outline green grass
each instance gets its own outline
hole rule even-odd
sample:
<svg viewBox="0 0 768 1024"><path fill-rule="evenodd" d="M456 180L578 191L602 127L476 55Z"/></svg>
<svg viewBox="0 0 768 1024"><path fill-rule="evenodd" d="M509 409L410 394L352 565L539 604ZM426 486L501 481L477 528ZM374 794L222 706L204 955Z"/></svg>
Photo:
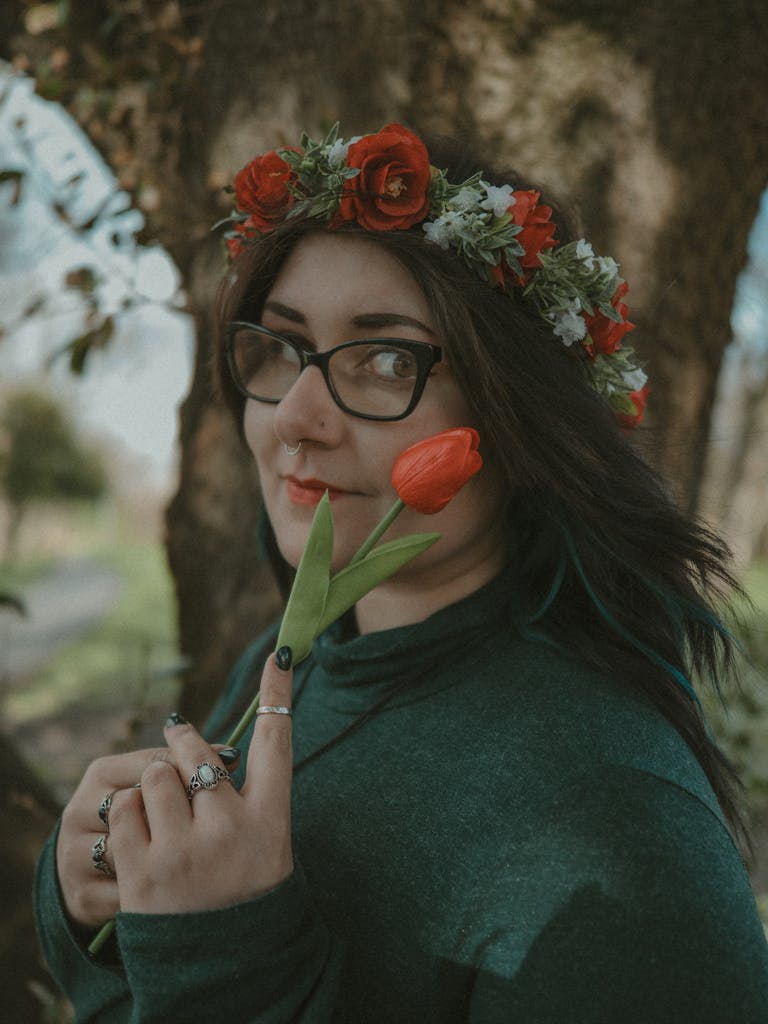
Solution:
<svg viewBox="0 0 768 1024"><path fill-rule="evenodd" d="M171 698L177 691L177 682L165 670L179 661L176 647L175 606L172 583L161 544L151 539L125 536L118 526L116 536L113 522L109 527L92 516L80 515L72 526L74 531L91 531L91 551L82 550L79 543L75 545L78 554L87 553L115 571L122 581L122 591L114 608L88 632L58 652L48 664L21 688L7 695L4 711L7 717L17 724L41 717L55 716L72 704L88 700L94 706L139 710L147 699Z"/></svg>
<svg viewBox="0 0 768 1024"><path fill-rule="evenodd" d="M750 602L737 604L735 622L732 627L744 650L744 656L739 658L739 685L724 694L726 706L722 706L714 695L706 694L703 699L708 719L719 742L737 768L751 795L762 798L768 797L768 563L755 563L743 580Z"/></svg>

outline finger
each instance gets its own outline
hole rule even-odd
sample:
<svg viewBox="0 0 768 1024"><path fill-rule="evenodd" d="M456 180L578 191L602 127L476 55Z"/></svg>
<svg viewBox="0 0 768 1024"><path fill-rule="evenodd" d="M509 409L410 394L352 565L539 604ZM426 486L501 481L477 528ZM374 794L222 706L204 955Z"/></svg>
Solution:
<svg viewBox="0 0 768 1024"><path fill-rule="evenodd" d="M60 831L57 842L56 859L62 897L68 914L72 920L85 927L94 927L113 916L119 908L118 888L115 879L96 870L93 859L93 845L99 836L95 834L79 834L74 841Z"/></svg>
<svg viewBox="0 0 768 1024"><path fill-rule="evenodd" d="M83 830L104 830L111 809L102 807L106 799L123 789L132 787L139 781L146 766L158 760L171 760L171 755L166 747L143 750L100 758L90 764L78 788L66 810L71 822Z"/></svg>
<svg viewBox="0 0 768 1024"><path fill-rule="evenodd" d="M288 714L269 713L258 715L249 749L245 784L242 790L243 795L278 813L290 805L290 792L292 777L292 720ZM293 674L290 664L290 648L281 648L277 656L272 654L267 661L262 675L260 691L260 707L290 707L292 703L292 690ZM279 662L287 667L278 667Z"/></svg>
<svg viewBox="0 0 768 1024"><path fill-rule="evenodd" d="M94 870L98 872L100 877L103 879L107 878L114 879L116 874L113 855L110 846L110 837L108 832L105 832L96 837L91 847L91 859Z"/></svg>
<svg viewBox="0 0 768 1024"><path fill-rule="evenodd" d="M129 870L145 855L150 842L150 835L145 815L145 809L142 790L134 787L122 790L115 795L110 813L110 829L108 849L111 854L113 869L118 878L123 871Z"/></svg>
<svg viewBox="0 0 768 1024"><path fill-rule="evenodd" d="M238 747L227 746L219 744L213 744L212 746L224 766L229 770L239 762L241 756L241 752Z"/></svg>
<svg viewBox="0 0 768 1024"><path fill-rule="evenodd" d="M192 814L189 800L181 782L179 772L173 764L165 761L157 761L147 767L142 776L141 788L145 814L150 837L154 840L166 835L179 835L182 829L190 825Z"/></svg>
<svg viewBox="0 0 768 1024"><path fill-rule="evenodd" d="M234 793L233 787L222 777L222 771L227 771L224 761L230 757L225 753L225 759L221 758L215 748L204 740L195 728L179 715L171 715L166 723L165 734L177 770L182 792L186 800L191 791L196 798L203 797L206 803L214 796L220 799L221 793L208 793L225 781L225 788ZM237 748L224 748L234 751L239 755Z"/></svg>

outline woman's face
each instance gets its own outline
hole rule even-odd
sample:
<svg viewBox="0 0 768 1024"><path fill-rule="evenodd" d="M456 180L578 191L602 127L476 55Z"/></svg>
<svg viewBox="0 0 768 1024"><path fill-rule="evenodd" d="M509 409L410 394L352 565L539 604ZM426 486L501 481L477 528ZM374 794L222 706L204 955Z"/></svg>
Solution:
<svg viewBox="0 0 768 1024"><path fill-rule="evenodd" d="M305 369L278 405L247 400L244 415L245 437L257 463L265 502L282 556L296 567L305 545L315 507L326 487L330 490L335 530L333 572L344 566L397 497L389 479L395 459L409 445L448 428L473 425L469 410L444 353L442 362L433 367L418 405L407 418L394 422L368 421L343 412L335 403L317 366ZM440 344L426 300L412 275L379 245L358 237L314 234L301 240L289 256L267 297L261 319L264 327L299 340L310 350L323 352L343 342L362 338L395 337ZM441 513L428 517L404 509L384 539L415 532L440 531L442 539L401 573L428 573L431 581L447 581L490 561L497 572L503 558L502 496L495 475L485 466ZM361 326L361 318L374 314L376 326ZM285 450L301 441L300 453L291 457Z"/></svg>

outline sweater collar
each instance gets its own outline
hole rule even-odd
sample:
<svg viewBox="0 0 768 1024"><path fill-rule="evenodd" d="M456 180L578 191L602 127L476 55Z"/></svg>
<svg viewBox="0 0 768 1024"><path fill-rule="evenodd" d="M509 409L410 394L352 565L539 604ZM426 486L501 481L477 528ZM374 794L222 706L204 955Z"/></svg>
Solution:
<svg viewBox="0 0 768 1024"><path fill-rule="evenodd" d="M502 620L510 621L511 589L510 571L506 570L477 591L417 623L363 635L350 635L349 622L337 621L315 641L307 672L313 677L305 682L314 690L320 685L339 710L356 710L371 703L401 680L408 679L415 683L427 674L452 661L488 636L497 632ZM404 693L410 689L406 683Z"/></svg>

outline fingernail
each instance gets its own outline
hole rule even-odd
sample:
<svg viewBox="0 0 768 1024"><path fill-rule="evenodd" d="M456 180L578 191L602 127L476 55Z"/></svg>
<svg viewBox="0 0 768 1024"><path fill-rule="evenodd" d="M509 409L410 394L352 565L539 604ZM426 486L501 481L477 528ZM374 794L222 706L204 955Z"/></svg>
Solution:
<svg viewBox="0 0 768 1024"><path fill-rule="evenodd" d="M169 728L181 724L188 724L186 719L181 714L174 712L169 715L165 722L165 728Z"/></svg>
<svg viewBox="0 0 768 1024"><path fill-rule="evenodd" d="M276 652L275 657L275 663L280 670L285 671L290 669L292 662L292 652L290 646L286 645L282 645Z"/></svg>
<svg viewBox="0 0 768 1024"><path fill-rule="evenodd" d="M227 747L217 752L220 759L225 765L229 765L235 762L240 756L240 750L235 747Z"/></svg>

